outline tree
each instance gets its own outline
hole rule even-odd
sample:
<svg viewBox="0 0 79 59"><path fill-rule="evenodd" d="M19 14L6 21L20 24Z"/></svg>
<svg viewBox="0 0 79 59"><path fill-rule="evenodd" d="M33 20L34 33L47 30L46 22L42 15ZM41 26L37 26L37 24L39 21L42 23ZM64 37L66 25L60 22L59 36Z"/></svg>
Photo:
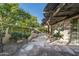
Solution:
<svg viewBox="0 0 79 59"><path fill-rule="evenodd" d="M31 27L35 28L35 27L39 27L39 23L37 22L37 18L35 16L31 16L29 13L25 12L24 10L18 8L18 4L7 4L6 2L5 4L0 4L0 30L1 32L5 32L7 30L7 33L8 31L11 33L11 32L22 32L22 33L25 33L25 31L28 32L30 28ZM8 30L7 29L8 29Z"/></svg>
<svg viewBox="0 0 79 59"><path fill-rule="evenodd" d="M22 10L18 8L18 4L0 4L0 17L1 21L0 19L0 24L2 28L1 28L3 31L2 27L3 28L9 27L16 26L16 24L19 20L20 22L26 19L30 19L31 17L31 15L27 13L26 13Z"/></svg>

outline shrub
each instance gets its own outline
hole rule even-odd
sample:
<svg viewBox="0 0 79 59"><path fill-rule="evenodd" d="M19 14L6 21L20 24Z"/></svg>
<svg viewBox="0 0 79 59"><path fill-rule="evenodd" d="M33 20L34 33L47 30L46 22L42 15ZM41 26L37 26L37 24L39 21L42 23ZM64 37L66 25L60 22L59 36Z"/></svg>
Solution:
<svg viewBox="0 0 79 59"><path fill-rule="evenodd" d="M23 37L27 39L31 34L30 32L25 32L27 33L23 33L22 36Z"/></svg>
<svg viewBox="0 0 79 59"><path fill-rule="evenodd" d="M26 38L26 39L32 34L29 32L24 33L20 32L15 32L11 33L11 38L9 38L14 40L12 41L22 40L22 38Z"/></svg>
<svg viewBox="0 0 79 59"><path fill-rule="evenodd" d="M58 38L62 38L64 34L60 31L57 32L52 35L57 38L55 39L57 40Z"/></svg>

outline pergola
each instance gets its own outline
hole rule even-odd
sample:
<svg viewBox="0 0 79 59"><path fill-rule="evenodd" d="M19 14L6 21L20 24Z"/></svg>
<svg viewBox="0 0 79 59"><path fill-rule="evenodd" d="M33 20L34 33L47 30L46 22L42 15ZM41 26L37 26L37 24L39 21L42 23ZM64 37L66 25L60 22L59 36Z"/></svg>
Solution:
<svg viewBox="0 0 79 59"><path fill-rule="evenodd" d="M51 33L52 32L52 25L53 25L64 20L69 19L74 19L79 18L79 4L71 3L48 3L46 7L44 9L44 17L46 18L43 19L43 23L41 24L46 25L48 26L48 34L50 32ZM49 31L50 28L51 30L51 31Z"/></svg>

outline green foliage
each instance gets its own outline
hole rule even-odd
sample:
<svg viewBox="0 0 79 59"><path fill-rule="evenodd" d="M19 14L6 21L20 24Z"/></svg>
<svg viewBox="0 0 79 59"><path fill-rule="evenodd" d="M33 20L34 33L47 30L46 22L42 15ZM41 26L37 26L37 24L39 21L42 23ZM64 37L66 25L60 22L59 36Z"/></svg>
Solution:
<svg viewBox="0 0 79 59"><path fill-rule="evenodd" d="M63 33L64 29L62 24L61 26L56 29L55 30L53 35L56 39L57 40L64 37L63 36L64 34Z"/></svg>
<svg viewBox="0 0 79 59"><path fill-rule="evenodd" d="M18 4L0 4L0 17L1 21L0 19L0 26L1 24L2 28L7 27L11 27L12 29L12 26L27 27L35 27L39 25L37 21L37 18L33 16L32 16L28 13L27 13L21 9L18 8Z"/></svg>
<svg viewBox="0 0 79 59"><path fill-rule="evenodd" d="M23 37L27 38L32 34L29 32L25 32L27 33L23 33Z"/></svg>
<svg viewBox="0 0 79 59"><path fill-rule="evenodd" d="M11 33L11 39L15 39L16 42L17 40L22 38L22 34L18 32L15 32Z"/></svg>
<svg viewBox="0 0 79 59"><path fill-rule="evenodd" d="M5 32L7 27L8 28L10 29L8 30L11 34L12 38L16 40L19 39L23 38L21 37L26 37L27 38L30 34L30 27L37 28L35 27L39 27L39 23L37 22L37 18L36 17L31 15L23 10L18 8L18 5L20 4L16 4L12 3L14 4L7 3L3 4L5 3L1 3L0 6L0 32ZM25 32L27 33L24 33Z"/></svg>
<svg viewBox="0 0 79 59"><path fill-rule="evenodd" d="M57 33L52 36L62 38L64 36L60 34L60 31L57 32Z"/></svg>
<svg viewBox="0 0 79 59"><path fill-rule="evenodd" d="M15 40L13 41L22 40L22 38L26 38L26 39L32 34L29 32L24 33L20 32L15 32L11 33L11 38L9 38Z"/></svg>

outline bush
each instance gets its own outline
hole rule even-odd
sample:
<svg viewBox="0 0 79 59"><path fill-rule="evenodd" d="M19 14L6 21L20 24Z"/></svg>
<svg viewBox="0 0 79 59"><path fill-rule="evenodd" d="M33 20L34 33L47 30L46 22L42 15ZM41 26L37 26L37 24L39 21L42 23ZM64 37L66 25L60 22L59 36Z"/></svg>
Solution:
<svg viewBox="0 0 79 59"><path fill-rule="evenodd" d="M5 36L5 33L4 32L0 32L0 37L1 37Z"/></svg>
<svg viewBox="0 0 79 59"><path fill-rule="evenodd" d="M23 33L22 36L23 37L27 39L31 34L30 32L25 32L27 33Z"/></svg>
<svg viewBox="0 0 79 59"><path fill-rule="evenodd" d="M11 38L9 39L13 39L13 41L21 40L22 38L26 38L26 39L32 34L30 32L24 33L18 32L15 32L11 33Z"/></svg>
<svg viewBox="0 0 79 59"><path fill-rule="evenodd" d="M63 34L59 31L56 33L52 35L57 38L55 39L57 40L58 38L62 38L63 36Z"/></svg>

